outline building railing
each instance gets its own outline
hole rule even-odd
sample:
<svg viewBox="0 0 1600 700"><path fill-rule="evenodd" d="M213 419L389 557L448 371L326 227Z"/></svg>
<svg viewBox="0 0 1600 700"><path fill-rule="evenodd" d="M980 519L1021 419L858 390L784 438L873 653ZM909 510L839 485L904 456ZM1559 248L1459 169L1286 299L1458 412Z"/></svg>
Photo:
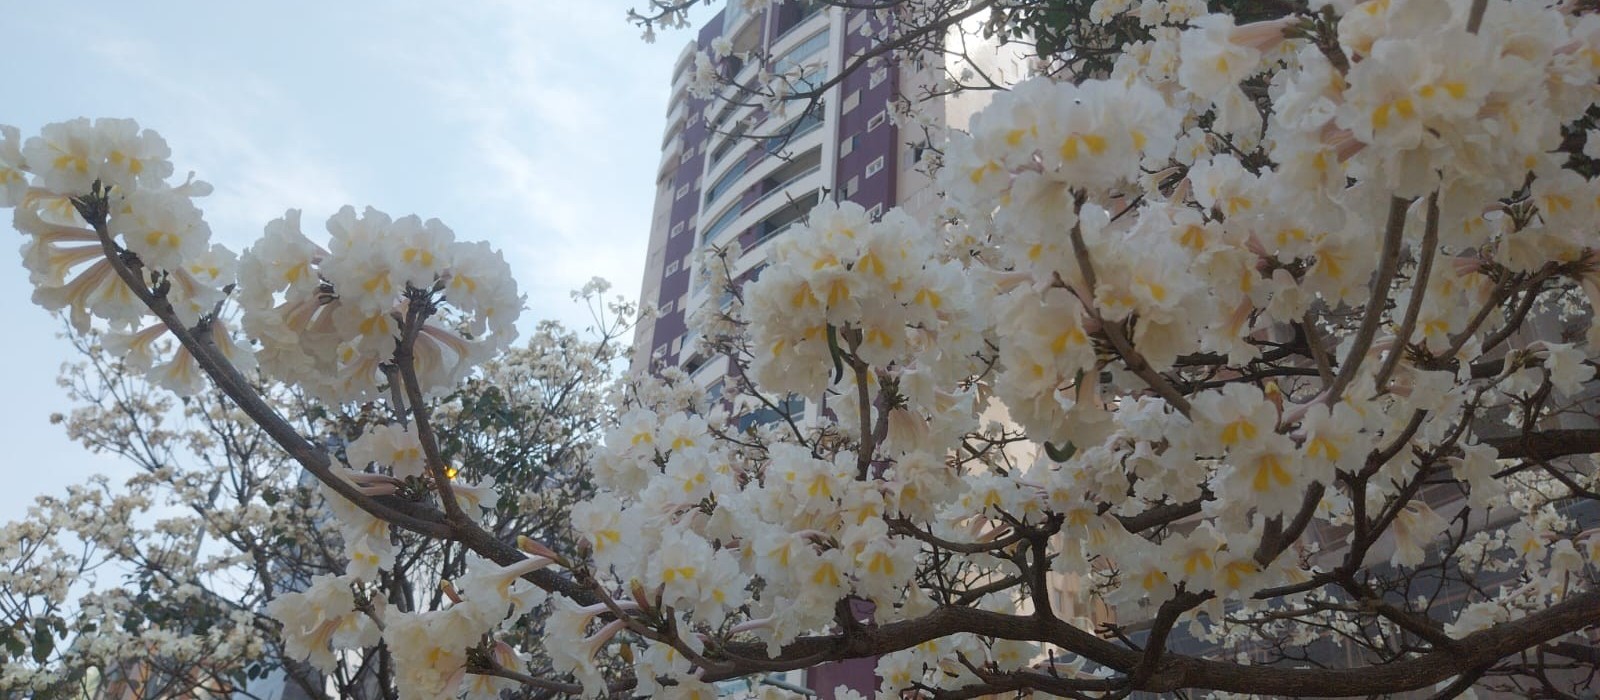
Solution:
<svg viewBox="0 0 1600 700"><path fill-rule="evenodd" d="M823 124L823 119L815 118L808 123L800 126L798 130L791 134L783 134L782 131L791 125L786 124L778 129L778 134L766 138L763 147L769 156L775 154L784 147L820 128Z"/></svg>
<svg viewBox="0 0 1600 700"><path fill-rule="evenodd" d="M808 26L812 20L827 6L822 3L816 3L807 9L806 14L789 27L768 42L769 48L779 46L782 42Z"/></svg>
<svg viewBox="0 0 1600 700"><path fill-rule="evenodd" d="M668 113L667 124L663 138L663 146L665 146L683 127L688 115L688 108L687 101L682 101Z"/></svg>
<svg viewBox="0 0 1600 700"><path fill-rule="evenodd" d="M794 183L821 170L821 166L818 165L797 174L774 187L741 209L741 213L754 208L775 195L782 192L788 187Z"/></svg>
<svg viewBox="0 0 1600 700"><path fill-rule="evenodd" d="M802 220L798 219L764 234L752 241L747 249L743 250L743 254L747 255L765 243L778 237L786 233L791 229L802 223Z"/></svg>

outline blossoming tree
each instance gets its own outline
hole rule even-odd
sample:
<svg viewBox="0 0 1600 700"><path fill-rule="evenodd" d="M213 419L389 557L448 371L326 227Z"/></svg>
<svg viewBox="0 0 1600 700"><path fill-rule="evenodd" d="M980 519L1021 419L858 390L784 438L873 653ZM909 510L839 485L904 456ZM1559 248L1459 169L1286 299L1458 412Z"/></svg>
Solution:
<svg viewBox="0 0 1600 700"><path fill-rule="evenodd" d="M1588 178L1600 149L1580 148L1600 96L1600 16L1584 3L1428 0L1323 1L1268 22L1240 25L1195 3L1096 2L1106 22L1132 13L1151 37L1124 48L1105 78L1027 81L1000 96L941 149L946 208L934 222L825 203L779 245L775 263L750 284L731 278L727 249L710 261L735 298L727 312L702 314L712 345L733 357L739 390L711 401L681 371L633 378L593 468L601 491L571 511L583 545L573 554L483 528L484 491L443 456L433 410L438 398L507 345L520 302L500 256L433 221L346 209L329 220L327 244L311 239L291 212L239 257L208 243L195 180L173 185L164 141L126 121L78 120L0 142L0 174L41 304L142 339L169 333L180 347L160 365L168 375L205 377L334 495L350 559L346 567L270 604L289 648L322 666L381 640L392 655L400 698L494 697L500 690L711 698L719 680L852 658L877 658L878 694L957 699L1017 690L1089 698L1166 691L1342 696L1484 688L1579 693L1592 681L1600 606L1593 350L1600 344L1600 181ZM263 402L239 370L252 365L330 405L369 401L395 416L336 458ZM390 532L396 527L473 552L440 610L387 603L370 592L395 562ZM505 631L540 613L551 673L530 674ZM801 396L814 410L739 431L729 419L750 405L782 409Z"/></svg>
<svg viewBox="0 0 1600 700"><path fill-rule="evenodd" d="M0 527L1 621L0 642L8 659L0 688L29 692L39 698L124 697L121 687L139 697L185 698L237 691L260 697L264 686L290 686L306 697L385 698L394 667L381 645L309 664L299 639L282 639L265 606L283 592L303 589L320 576L346 572L346 537L361 541L367 533L341 532L317 485L216 389L183 392L179 402L135 356L115 359L127 336L91 334L72 338L83 359L63 369L61 381L78 407L54 418L74 439L93 451L114 454L138 469L120 485L98 477L62 496L41 496L25 516ZM551 322L541 324L526 343L506 351L433 406L443 452L468 478L495 482L483 526L503 536L530 533L562 552L576 546L568 517L572 505L595 495L584 465L608 418L607 392L631 305L603 304L604 283L595 282L581 293L597 313L597 337L587 338ZM377 445L397 458L415 459L417 446L372 405L323 405L275 382L256 389L304 433L323 436L330 448L358 461ZM436 609L451 604L436 582L461 575L467 552L446 542L402 531L393 543L394 561L364 592L412 610ZM508 632L512 640L539 632L537 619ZM536 669L550 664L538 655L528 659Z"/></svg>

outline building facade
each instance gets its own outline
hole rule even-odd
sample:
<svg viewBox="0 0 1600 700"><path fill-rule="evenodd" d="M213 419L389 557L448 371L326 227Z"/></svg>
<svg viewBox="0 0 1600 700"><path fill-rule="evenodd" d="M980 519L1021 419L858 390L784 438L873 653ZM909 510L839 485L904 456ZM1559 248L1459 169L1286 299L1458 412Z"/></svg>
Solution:
<svg viewBox="0 0 1600 700"><path fill-rule="evenodd" d="M710 390L727 372L726 360L699 355L689 318L722 291L697 268L703 250L736 242L743 252L732 269L739 279L753 279L767 261L775 241L791 233L812 207L824 200L856 202L876 216L896 205L924 214L933 212L935 198L922 161L927 151L925 130L898 126L889 105L901 95L915 101L923 122L960 127L989 97L980 91L932 100L917 99L929 77L950 69L952 60L981 62L988 70L1014 80L1022 76L1024 62L1006 47L973 45L967 35L960 59L929 51L915 65L889 58L846 72L888 35L893 19L867 10L839 7L817 0L783 0L758 11L746 11L738 0L730 0L682 50L674 67L640 304L658 307L660 315L636 328L634 367L682 367ZM770 111L734 87L753 85L763 74L796 76L792 91L823 85L842 74L815 102L793 100L780 111ZM710 52L720 38L733 48L716 64L723 84L717 95L699 99L691 91L698 55Z"/></svg>

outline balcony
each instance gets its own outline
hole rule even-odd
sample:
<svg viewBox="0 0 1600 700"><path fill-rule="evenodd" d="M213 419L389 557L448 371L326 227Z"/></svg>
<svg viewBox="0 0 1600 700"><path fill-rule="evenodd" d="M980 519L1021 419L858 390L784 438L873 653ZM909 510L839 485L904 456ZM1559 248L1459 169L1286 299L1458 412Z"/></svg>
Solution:
<svg viewBox="0 0 1600 700"><path fill-rule="evenodd" d="M802 173L760 198L741 214L728 219L706 238L702 245L724 245L740 237L748 230L754 231L754 240L746 245L740 257L729 264L734 278L740 278L767 259L766 255L753 252L758 248L791 232L796 224L807 216L820 200L820 188L824 183L821 168L814 168ZM706 303L708 294L716 293L716 287L698 271L690 286L689 303L694 309Z"/></svg>
<svg viewBox="0 0 1600 700"><path fill-rule="evenodd" d="M724 22L722 36L727 37L732 44L732 53L741 54L756 49L762 39L765 11L750 12L745 10L740 0L730 0L723 14Z"/></svg>
<svg viewBox="0 0 1600 700"><path fill-rule="evenodd" d="M790 186L821 171L820 165L815 165L790 176L774 185L766 192L746 206L742 211L746 211L759 207L774 196L790 191Z"/></svg>
<svg viewBox="0 0 1600 700"><path fill-rule="evenodd" d="M763 195L776 187L780 188L800 169L809 168L820 163L823 129L816 129L799 139L790 139L788 150L799 155L789 160L770 157L764 157L750 161L742 160L724 169L724 174L710 182L719 183L713 197L710 189L701 211L721 213L738 204L735 202L753 187L764 184L762 189ZM730 182L722 183L722 179L734 174L739 167L745 168L743 174L735 176ZM776 177L775 181L768 179Z"/></svg>
<svg viewBox="0 0 1600 700"><path fill-rule="evenodd" d="M802 222L817 203L816 199L803 195L790 202L789 206L779 210L753 229L754 236L744 254L748 256L767 242L778 239Z"/></svg>
<svg viewBox="0 0 1600 700"><path fill-rule="evenodd" d="M658 167L657 178L658 183L671 174L680 162L683 146L683 139L675 136L664 150Z"/></svg>
<svg viewBox="0 0 1600 700"><path fill-rule="evenodd" d="M695 41L691 40L686 42L675 61L673 71L673 85L677 84L679 80L683 80L691 71L697 51L697 45Z"/></svg>
<svg viewBox="0 0 1600 700"><path fill-rule="evenodd" d="M797 2L785 2L774 10L776 15L772 24L776 36L769 41L769 47L774 55L780 55L789 48L790 40L805 33L809 29L825 25L827 13L823 12L829 5L821 0L801 0Z"/></svg>
<svg viewBox="0 0 1600 700"><path fill-rule="evenodd" d="M687 120L688 110L687 101L681 101L668 113L667 124L662 141L663 148L667 147L669 141L681 131Z"/></svg>
<svg viewBox="0 0 1600 700"><path fill-rule="evenodd" d="M820 110L775 127L768 126L766 121L750 124L738 123L730 134L713 136L706 177L714 179L734 167L759 143L769 156L775 154L783 148L801 143L801 139L823 125ZM753 107L744 111L753 111ZM751 134L751 129L758 133Z"/></svg>

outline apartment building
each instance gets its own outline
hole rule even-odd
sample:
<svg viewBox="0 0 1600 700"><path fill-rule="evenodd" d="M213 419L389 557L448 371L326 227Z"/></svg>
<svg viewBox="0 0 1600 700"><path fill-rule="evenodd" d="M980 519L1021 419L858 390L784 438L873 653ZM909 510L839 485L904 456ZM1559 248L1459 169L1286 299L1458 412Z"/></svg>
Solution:
<svg viewBox="0 0 1600 700"><path fill-rule="evenodd" d="M856 202L875 215L897 205L913 211L932 212L934 197L922 160L927 151L923 129L898 127L888 104L899 94L915 99L926 76L947 70L951 60L974 61L1012 81L1021 77L1024 63L1008 47L964 45L962 59L925 54L919 64L890 58L844 74L846 66L881 44L894 18L813 0L783 0L758 11L747 11L739 0L730 0L681 51L673 68L641 303L658 307L660 316L636 329L634 367L682 367L714 393L728 371L725 359L697 354L696 333L688 321L702 304L719 302L722 291L697 268L703 250L737 241L743 252L734 269L739 279L753 279L768 260L775 241L793 232L812 207L825 199ZM815 105L796 99L779 112L769 111L735 87L752 85L764 75L797 74L794 92L821 85L842 74ZM987 93L973 92L917 103L925 119L937 124L962 126L988 98ZM725 84L718 94L703 100L690 93L697 55L709 51L720 38L733 48L717 65Z"/></svg>

